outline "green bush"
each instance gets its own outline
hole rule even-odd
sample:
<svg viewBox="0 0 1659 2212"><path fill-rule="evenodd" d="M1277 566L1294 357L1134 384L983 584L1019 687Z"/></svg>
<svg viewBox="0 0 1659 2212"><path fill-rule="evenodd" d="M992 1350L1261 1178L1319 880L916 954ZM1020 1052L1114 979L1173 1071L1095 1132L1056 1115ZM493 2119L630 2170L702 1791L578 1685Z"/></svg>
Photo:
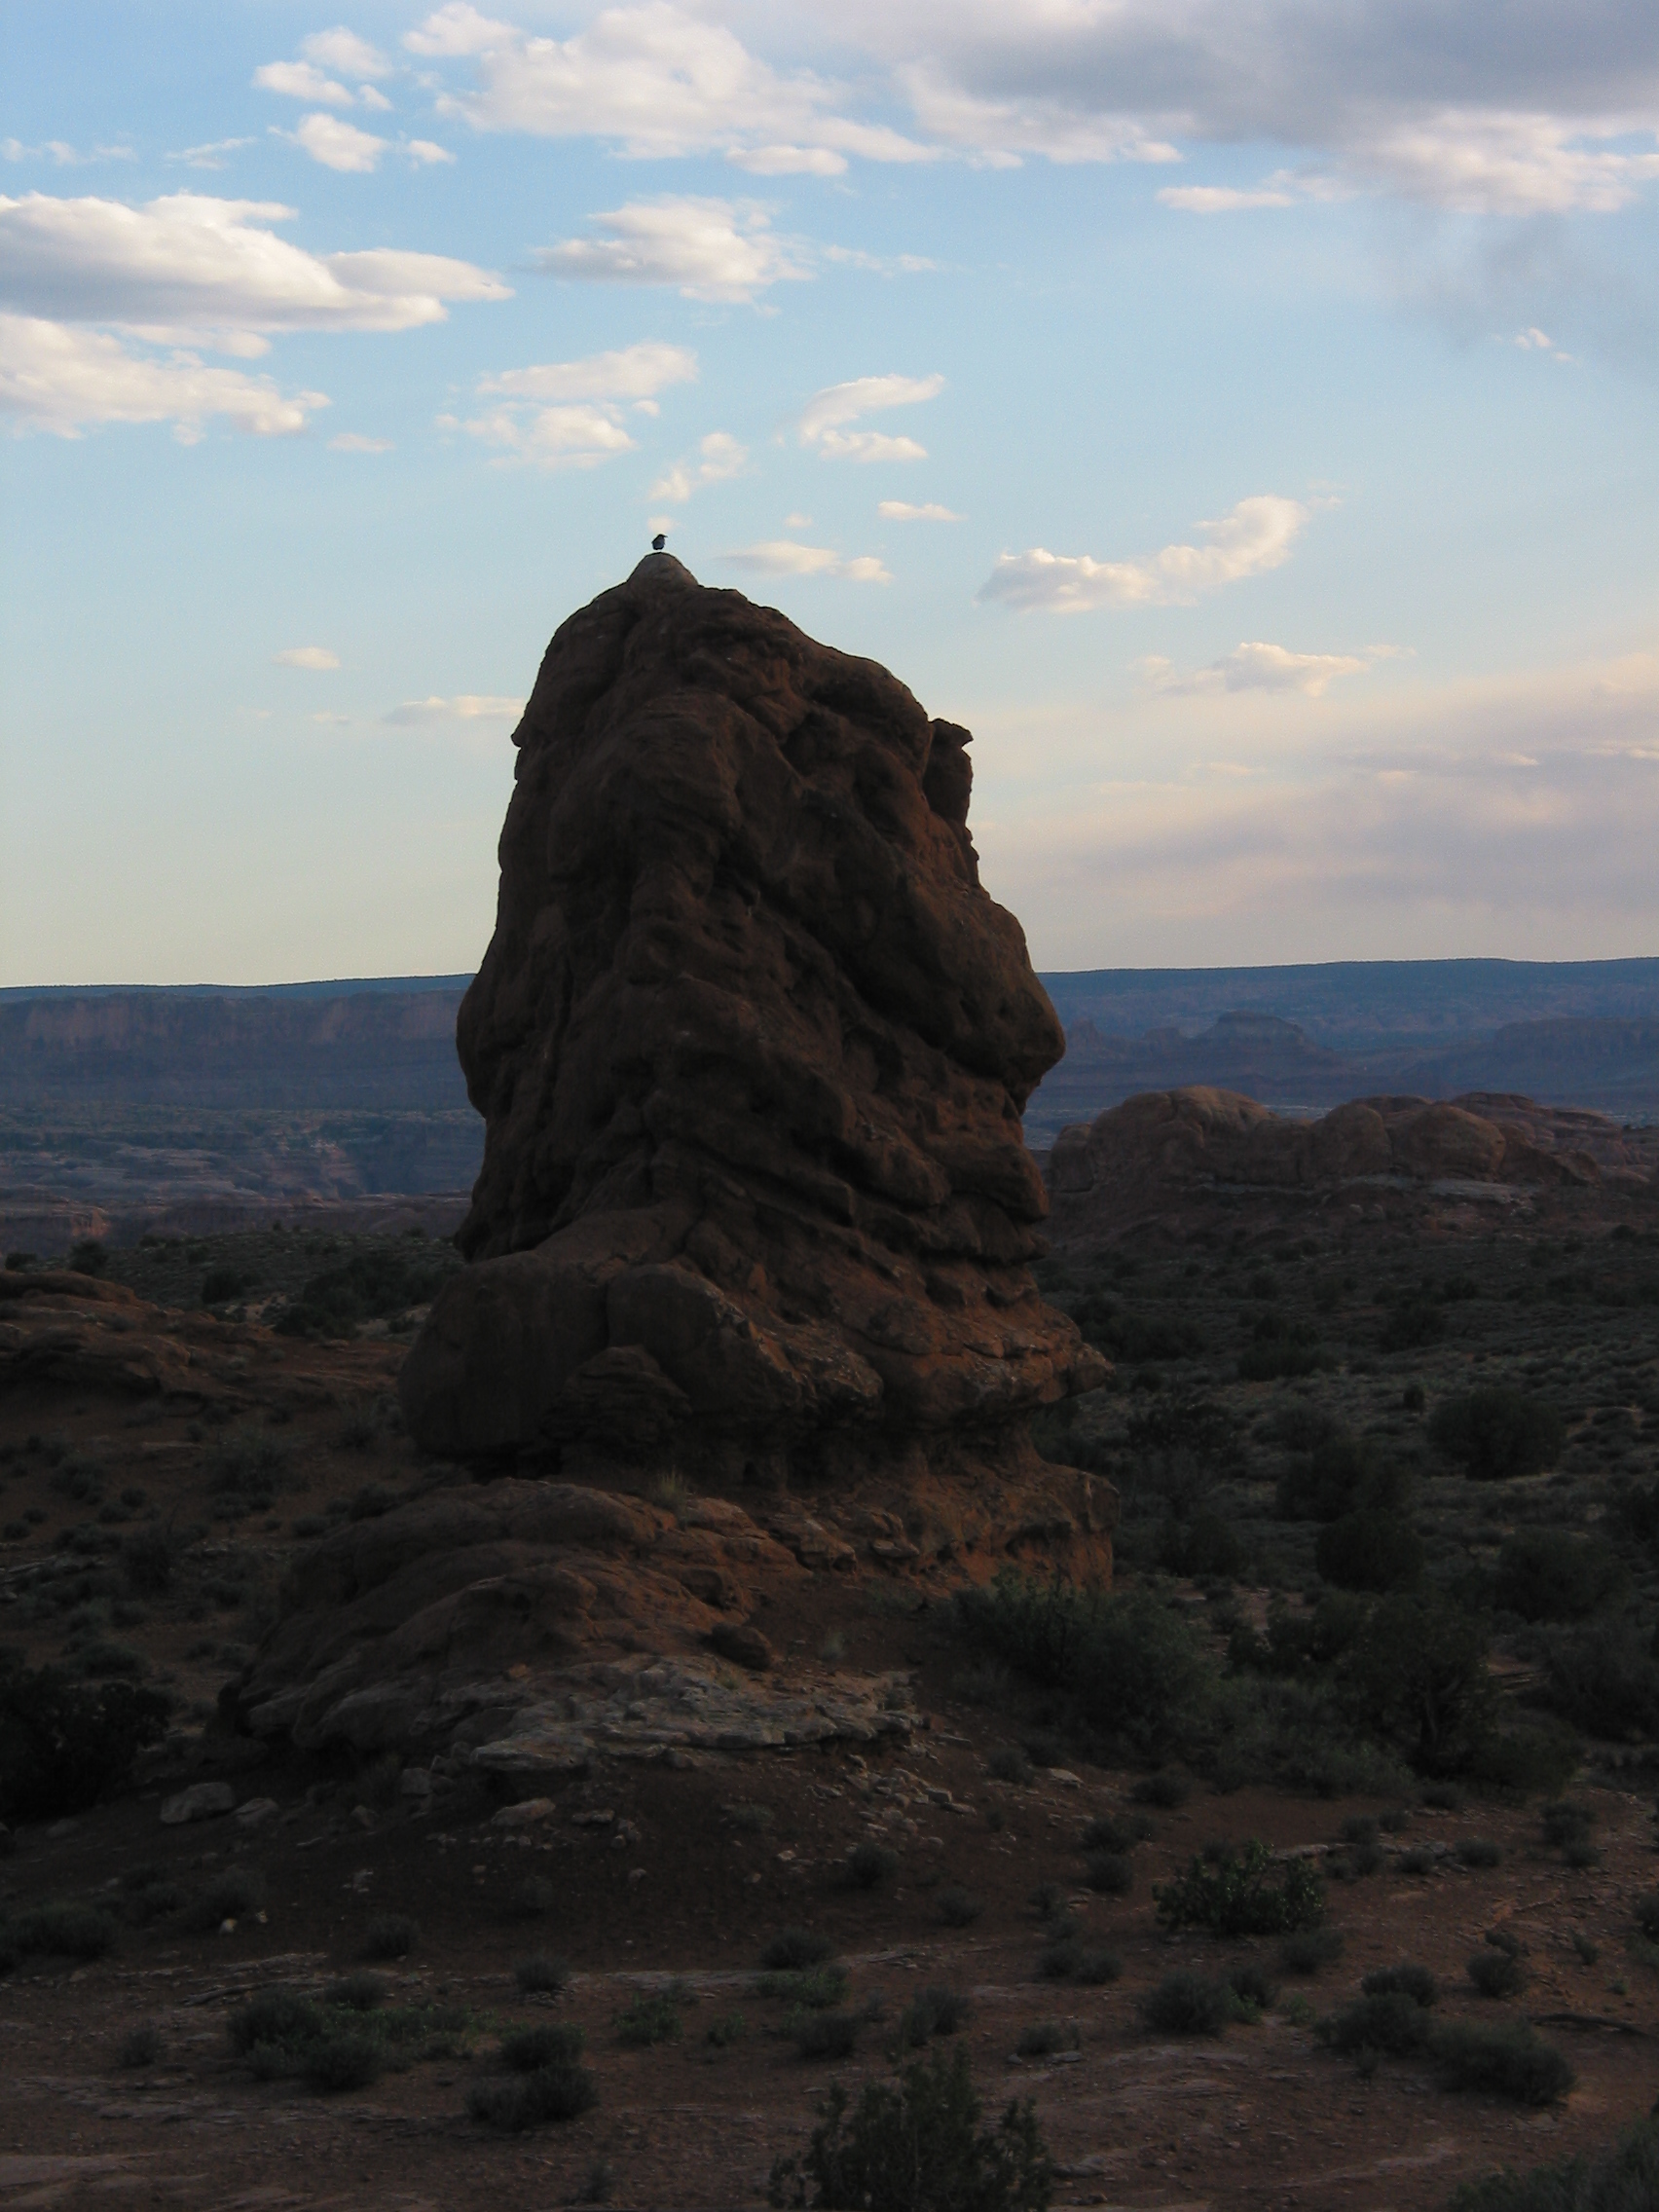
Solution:
<svg viewBox="0 0 1659 2212"><path fill-rule="evenodd" d="M1553 1629L1543 1635L1543 1656L1548 1703L1563 1719L1598 1738L1659 1734L1659 1660L1630 1623L1622 1621L1591 1621L1581 1626Z"/></svg>
<svg viewBox="0 0 1659 2212"><path fill-rule="evenodd" d="M1573 2070L1561 2052L1537 2037L1529 2025L1518 2021L1493 2026L1464 2022L1446 2023L1435 2031L1430 2053L1442 2084L1450 2089L1487 2093L1537 2108L1560 2100L1573 2084Z"/></svg>
<svg viewBox="0 0 1659 2212"><path fill-rule="evenodd" d="M838 2009L816 2011L803 2009L792 2016L788 2026L799 2056L808 2059L843 2059L851 2056L856 2049L861 2022L855 2015Z"/></svg>
<svg viewBox="0 0 1659 2212"><path fill-rule="evenodd" d="M57 1819L84 1811L127 1783L136 1751L161 1738L171 1704L165 1694L122 1680L107 1680L95 1686L83 1685L59 1669L13 1668L0 1673L0 1820L10 1823Z"/></svg>
<svg viewBox="0 0 1659 2212"><path fill-rule="evenodd" d="M847 2092L834 2086L803 2158L779 2158L772 2170L768 2194L773 2206L805 2206L810 2185L813 2204L830 2212L1048 2212L1055 2177L1029 2103L1010 2102L996 2129L980 2128L980 2103L974 2091L965 2053L958 2049L948 2061L938 2051L904 2069L897 2083L868 2083L849 2118Z"/></svg>
<svg viewBox="0 0 1659 2212"><path fill-rule="evenodd" d="M163 2040L159 2030L152 2024L144 2024L129 2030L118 2047L117 2064L124 2069L137 2069L154 2065L163 2053Z"/></svg>
<svg viewBox="0 0 1659 2212"><path fill-rule="evenodd" d="M1637 2212L1659 2203L1659 2122L1651 2119L1640 2122L1612 2147L1593 2156L1582 2155L1536 2168L1524 2175L1505 2172L1461 2185L1453 2197L1451 2212Z"/></svg>
<svg viewBox="0 0 1659 2212"><path fill-rule="evenodd" d="M342 1265L322 1272L308 1280L275 1325L278 1333L309 1337L350 1337L365 1319L391 1317L431 1301L460 1265L459 1257L447 1242L438 1241L412 1248L374 1248L356 1253Z"/></svg>
<svg viewBox="0 0 1659 2212"><path fill-rule="evenodd" d="M570 1969L564 1960L537 1953L525 1956L516 1962L513 1972L516 1984L523 1994L556 1993L563 1989L570 1979Z"/></svg>
<svg viewBox="0 0 1659 2212"><path fill-rule="evenodd" d="M1374 1440L1340 1432L1317 1439L1309 1453L1294 1460L1280 1477L1274 1504L1280 1519L1333 1522L1356 1510L1397 1511L1405 1504L1410 1491L1410 1475L1398 1462L1386 1456Z"/></svg>
<svg viewBox="0 0 1659 2212"><path fill-rule="evenodd" d="M521 2132L539 2123L570 2121L590 2110L599 2100L593 2074L578 2065L554 2065L535 2072L474 2083L467 2091L466 2109L470 2118L502 2132Z"/></svg>
<svg viewBox="0 0 1659 2212"><path fill-rule="evenodd" d="M1081 1723L1124 1744L1134 1754L1153 1760L1208 1733L1214 1724L1219 1686L1203 1641L1191 1625L1143 1590L1115 1596L1005 1571L988 1587L959 1591L954 1602L954 1624L971 1646L989 1652L1030 1680L1061 1694Z"/></svg>
<svg viewBox="0 0 1659 2212"><path fill-rule="evenodd" d="M680 2008L674 1996L667 1992L641 1995L616 2015L614 2024L618 2040L625 2047L642 2048L680 2039L682 2029Z"/></svg>
<svg viewBox="0 0 1659 2212"><path fill-rule="evenodd" d="M848 1879L853 1886L866 1890L873 1890L888 1880L898 1870L899 1859L896 1853L870 1839L865 1839L853 1848L847 1862Z"/></svg>
<svg viewBox="0 0 1659 2212"><path fill-rule="evenodd" d="M1468 1838L1459 1841L1456 1847L1456 1855L1463 1865L1474 1870L1490 1870L1501 1863L1502 1850L1493 1840L1483 1838Z"/></svg>
<svg viewBox="0 0 1659 2212"><path fill-rule="evenodd" d="M1380 1350L1390 1353L1420 1348L1438 1341L1446 1332L1445 1310L1430 1297L1420 1293L1401 1300L1388 1314L1379 1337Z"/></svg>
<svg viewBox="0 0 1659 2212"><path fill-rule="evenodd" d="M1015 2045L1016 2054L1022 2058L1034 2058L1051 2056L1058 2052L1077 2048L1081 2040L1075 2024L1056 2021L1032 2023L1020 2032Z"/></svg>
<svg viewBox="0 0 1659 2212"><path fill-rule="evenodd" d="M1344 1516L1321 1529L1314 1553L1320 1577L1347 1591L1383 1592L1416 1581L1423 1569L1424 1554L1422 1543L1411 1527L1393 1513L1366 1508Z"/></svg>
<svg viewBox="0 0 1659 2212"><path fill-rule="evenodd" d="M1245 1564L1246 1550L1230 1523L1216 1512L1204 1508L1187 1519L1172 1516L1164 1522L1159 1540L1159 1564L1169 1573L1188 1578L1216 1577L1232 1579L1241 1573Z"/></svg>
<svg viewBox="0 0 1659 2212"><path fill-rule="evenodd" d="M1128 1894L1133 1885L1133 1870L1130 1861L1124 1855L1107 1851L1093 1851L1087 1856L1086 1879L1089 1888L1102 1894L1118 1896Z"/></svg>
<svg viewBox="0 0 1659 2212"><path fill-rule="evenodd" d="M321 2093L337 2093L369 2085L379 2079L385 2067L385 2054L379 2043L368 2035L335 2031L311 2046L304 2054L297 2071L308 2086Z"/></svg>
<svg viewBox="0 0 1659 2212"><path fill-rule="evenodd" d="M968 2017L968 2002L959 1992L942 1985L932 1985L920 1991L906 2008L900 2021L899 2042L901 2049L922 2047L932 2037L955 2034Z"/></svg>
<svg viewBox="0 0 1659 2212"><path fill-rule="evenodd" d="M238 1920L262 1908L265 1897L264 1880L252 1869L226 1868L212 1877L203 1892L187 1906L183 1924L195 1933L211 1933L228 1920Z"/></svg>
<svg viewBox="0 0 1659 2212"><path fill-rule="evenodd" d="M1290 1933L1281 1943L1279 1957L1281 1967L1285 1972L1304 1976L1310 1976L1339 1958L1345 1946L1345 1938L1339 1930L1322 1927Z"/></svg>
<svg viewBox="0 0 1659 2212"><path fill-rule="evenodd" d="M67 1264L69 1271L91 1276L100 1276L107 1272L109 1258L105 1245L97 1239L86 1239L75 1242L71 1247Z"/></svg>
<svg viewBox="0 0 1659 2212"><path fill-rule="evenodd" d="M1253 1325L1252 1338L1237 1360L1237 1379L1244 1382L1298 1379L1313 1373L1321 1363L1322 1355L1316 1331L1310 1325L1292 1322L1273 1311L1259 1315Z"/></svg>
<svg viewBox="0 0 1659 2212"><path fill-rule="evenodd" d="M369 1961L386 1962L406 1957L415 1947L419 1934L418 1925L409 1915L386 1912L371 1919L363 1937L362 1956Z"/></svg>
<svg viewBox="0 0 1659 2212"><path fill-rule="evenodd" d="M819 1964L830 1956L832 1946L828 1936L805 1928L792 1927L782 1931L768 1940L759 1957L763 1968L784 1971L797 1971Z"/></svg>
<svg viewBox="0 0 1659 2212"><path fill-rule="evenodd" d="M1493 1594L1495 1604L1530 1622L1585 1620L1622 1591L1629 1578L1613 1548L1598 1537L1575 1537L1556 1528L1519 1530L1505 1541L1498 1558Z"/></svg>
<svg viewBox="0 0 1659 2212"><path fill-rule="evenodd" d="M1185 1874L1155 1889L1159 1922L1171 1931L1194 1926L1224 1937L1276 1934L1317 1926L1325 1914L1323 1886L1308 1860L1287 1861L1280 1879L1272 1881L1273 1856L1267 1843L1252 1839L1239 1854L1229 1845L1193 1859Z"/></svg>
<svg viewBox="0 0 1659 2212"><path fill-rule="evenodd" d="M0 1972L27 1957L58 1955L88 1963L105 1955L115 1943L116 1925L102 1909L75 1900L48 1900L0 1919Z"/></svg>
<svg viewBox="0 0 1659 2212"><path fill-rule="evenodd" d="M1144 2026L1154 2034L1218 2036L1235 2013L1228 1985L1185 1969L1166 1974L1160 1983L1138 2001L1137 2009Z"/></svg>
<svg viewBox="0 0 1659 2212"><path fill-rule="evenodd" d="M1530 1975L1520 1959L1503 1949L1489 1947L1473 1955L1467 1963L1467 1972L1471 1982L1481 1996L1491 1999L1505 1999L1518 1995L1526 1986Z"/></svg>
<svg viewBox="0 0 1659 2212"><path fill-rule="evenodd" d="M1405 1962L1392 1967L1375 1970L1362 1977L1361 1988L1365 1997L1378 1997L1397 1993L1405 1995L1412 2003L1424 2009L1431 2009L1437 2004L1439 1992L1438 1983L1430 1971L1420 1965Z"/></svg>
<svg viewBox="0 0 1659 2212"><path fill-rule="evenodd" d="M939 1891L936 1901L939 1916L945 1926L958 1929L970 1926L979 1918L983 1908L980 1899L959 1885L948 1885Z"/></svg>
<svg viewBox="0 0 1659 2212"><path fill-rule="evenodd" d="M1114 1815L1091 1817L1080 1836L1080 1849L1087 1853L1094 1850L1126 1855L1147 1838L1152 1825L1138 1815L1123 1821Z"/></svg>
<svg viewBox="0 0 1659 2212"><path fill-rule="evenodd" d="M578 2061L585 2046L585 2031L573 2023L539 2023L510 2031L500 2039L500 2059L508 2071L520 2074L534 2073L547 2068L572 2066Z"/></svg>
<svg viewBox="0 0 1659 2212"><path fill-rule="evenodd" d="M1175 1810L1183 1806L1191 1795L1192 1784L1186 1776L1174 1769L1162 1768L1158 1771L1140 1778L1131 1786L1130 1796L1134 1802L1152 1805L1163 1810Z"/></svg>
<svg viewBox="0 0 1659 2212"><path fill-rule="evenodd" d="M174 1563L175 1543L169 1532L160 1529L140 1530L128 1538L123 1545L123 1565L129 1587L143 1597L163 1596L170 1587Z"/></svg>
<svg viewBox="0 0 1659 2212"><path fill-rule="evenodd" d="M1486 1665L1486 1635L1480 1624L1435 1595L1399 1592L1382 1598L1340 1664L1344 1700L1353 1718L1370 1733L1396 1745L1419 1771L1439 1773L1467 1769L1492 1730L1494 1695Z"/></svg>
<svg viewBox="0 0 1659 2212"><path fill-rule="evenodd" d="M757 1992L764 1998L780 1999L794 2006L810 2009L830 2009L840 2004L847 1993L848 1976L846 1968L837 1962L810 1969L774 1971L761 1974Z"/></svg>
<svg viewBox="0 0 1659 2212"><path fill-rule="evenodd" d="M1394 2056L1408 2056L1427 2049L1433 2033L1432 2015L1406 1989L1396 1987L1362 1997L1320 2024L1320 2035L1333 2049L1346 2056L1380 2052Z"/></svg>
<svg viewBox="0 0 1659 2212"><path fill-rule="evenodd" d="M1500 1384L1442 1400L1429 1420L1429 1433L1438 1450L1461 1465L1472 1480L1504 1480L1541 1472L1554 1464L1565 1440L1565 1425L1556 1408L1517 1388Z"/></svg>

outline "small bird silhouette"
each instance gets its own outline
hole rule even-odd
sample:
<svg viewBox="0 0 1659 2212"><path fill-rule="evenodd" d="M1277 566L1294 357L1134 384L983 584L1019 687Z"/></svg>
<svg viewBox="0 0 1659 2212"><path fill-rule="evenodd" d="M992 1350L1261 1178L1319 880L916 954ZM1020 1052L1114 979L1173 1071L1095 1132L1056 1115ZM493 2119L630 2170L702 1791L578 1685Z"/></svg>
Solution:
<svg viewBox="0 0 1659 2212"><path fill-rule="evenodd" d="M664 550L666 543L666 535L658 532L653 537L651 541L652 550L659 553Z"/></svg>

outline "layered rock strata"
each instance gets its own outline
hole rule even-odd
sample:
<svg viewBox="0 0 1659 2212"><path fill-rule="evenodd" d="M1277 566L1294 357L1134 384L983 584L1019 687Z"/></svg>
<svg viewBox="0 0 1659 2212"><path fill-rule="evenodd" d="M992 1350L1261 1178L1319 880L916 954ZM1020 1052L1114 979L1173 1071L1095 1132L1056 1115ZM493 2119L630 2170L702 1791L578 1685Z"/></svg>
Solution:
<svg viewBox="0 0 1659 2212"><path fill-rule="evenodd" d="M516 788L503 829L497 930L458 1022L461 1064L487 1129L485 1162L460 1240L472 1263L440 1296L411 1353L401 1387L410 1432L429 1451L460 1457L529 1453L593 1478L672 1460L696 1481L775 1488L796 1477L851 1480L876 1463L1036 1479L1025 1424L1035 1409L1099 1382L1105 1370L1067 1318L1043 1303L1028 1272L1048 1200L1021 1135L1020 1110L1064 1042L1014 920L982 890L969 829L969 733L929 716L885 669L818 645L782 617L655 556L558 630L519 729Z"/></svg>

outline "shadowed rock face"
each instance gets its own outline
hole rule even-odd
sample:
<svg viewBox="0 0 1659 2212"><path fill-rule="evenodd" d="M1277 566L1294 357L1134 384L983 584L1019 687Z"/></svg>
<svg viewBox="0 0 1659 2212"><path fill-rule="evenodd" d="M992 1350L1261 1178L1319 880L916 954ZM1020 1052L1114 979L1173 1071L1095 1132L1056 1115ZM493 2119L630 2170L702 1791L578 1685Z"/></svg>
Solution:
<svg viewBox="0 0 1659 2212"><path fill-rule="evenodd" d="M949 1439L971 1458L1031 1468L1023 1423L1035 1408L1100 1382L1103 1364L1031 1283L1046 1194L1020 1135L1020 1109L1064 1044L1015 921L983 893L968 830L968 732L936 720L881 667L830 650L735 592L705 590L673 559L656 556L566 623L552 641L520 730L516 788L501 839L498 928L458 1023L468 1091L487 1122L486 1159L461 1240L473 1264L444 1291L412 1352L401 1386L411 1433L430 1450L459 1455L561 1450L570 1463L673 1456L694 1473L768 1484Z"/></svg>

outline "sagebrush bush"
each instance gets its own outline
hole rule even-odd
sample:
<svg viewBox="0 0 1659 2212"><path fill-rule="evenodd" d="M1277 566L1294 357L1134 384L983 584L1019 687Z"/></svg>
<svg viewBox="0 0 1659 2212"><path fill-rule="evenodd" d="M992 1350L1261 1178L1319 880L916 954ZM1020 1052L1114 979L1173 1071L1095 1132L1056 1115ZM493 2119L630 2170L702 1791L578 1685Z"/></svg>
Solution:
<svg viewBox="0 0 1659 2212"><path fill-rule="evenodd" d="M827 1959L832 1948L830 1938L818 1932L799 1927L792 1927L781 1931L767 1941L760 1954L760 1963L764 1968L785 1971L796 1971L816 1965Z"/></svg>
<svg viewBox="0 0 1659 2212"><path fill-rule="evenodd" d="M1482 1625L1440 1597L1400 1591L1381 1598L1339 1666L1341 1694L1351 1716L1370 1732L1397 1746L1419 1771L1438 1773L1467 1769L1493 1729L1494 1692L1487 1668L1487 1637Z"/></svg>
<svg viewBox="0 0 1659 2212"><path fill-rule="evenodd" d="M1027 1679L1060 1694L1083 1725L1121 1742L1136 1755L1153 1759L1208 1734L1214 1725L1218 1684L1204 1640L1190 1624L1142 1589L1115 1596L1083 1589L1057 1579L1048 1582L1008 1570L987 1587L963 1589L954 1598L954 1625L971 1647L989 1652Z"/></svg>
<svg viewBox="0 0 1659 2212"><path fill-rule="evenodd" d="M869 2083L849 2117L849 2098L838 2085L833 2087L804 2157L777 2159L772 2170L767 2196L773 2206L805 2206L810 2186L814 2204L830 2212L1048 2212L1055 2178L1030 2104L1011 2102L995 2129L982 2128L965 2052L958 2049L949 2060L938 2052L905 2068L896 2083Z"/></svg>
<svg viewBox="0 0 1659 2212"><path fill-rule="evenodd" d="M538 2023L532 2026L512 2030L501 2037L500 2057L507 2070L521 2074L535 2072L549 2067L574 2065L585 2049L585 2030L572 2023Z"/></svg>
<svg viewBox="0 0 1659 2212"><path fill-rule="evenodd" d="M839 2059L851 2056L856 2049L861 2023L856 2015L837 2009L816 2011L803 2009L791 2017L788 2027L800 2057L810 2059Z"/></svg>
<svg viewBox="0 0 1659 2212"><path fill-rule="evenodd" d="M1359 1592L1382 1592L1415 1582L1421 1573L1425 1555L1422 1543L1409 1524L1393 1513L1367 1507L1344 1516L1322 1528L1316 1544L1315 1563L1322 1578L1342 1589Z"/></svg>
<svg viewBox="0 0 1659 2212"><path fill-rule="evenodd" d="M853 1886L865 1890L873 1890L889 1880L898 1869L899 1860L897 1853L871 1839L865 1839L855 1846L849 1855L847 1862L848 1879Z"/></svg>
<svg viewBox="0 0 1659 2212"><path fill-rule="evenodd" d="M565 1987L570 1977L570 1969L564 1960L539 1953L534 1953L518 1960L513 1969L514 1979L521 1992L528 1995L557 1993Z"/></svg>
<svg viewBox="0 0 1659 2212"><path fill-rule="evenodd" d="M0 1973L19 1961L34 1956L63 1956L85 1963L103 1957L114 1945L117 1931L114 1921L98 1907L76 1900L47 1900L0 1918Z"/></svg>
<svg viewBox="0 0 1659 2212"><path fill-rule="evenodd" d="M1461 2184L1452 2199L1451 2212L1643 2212L1643 2208L1659 2204L1659 2121L1649 2119L1640 2122L1610 2148L1534 2168L1527 2174L1503 2173Z"/></svg>
<svg viewBox="0 0 1659 2212"><path fill-rule="evenodd" d="M1044 1978L1069 1981L1085 1986L1094 1986L1116 1981L1122 1974L1122 1963L1117 1953L1104 1946L1086 1943L1074 1936L1062 1936L1045 1944L1038 1957L1038 1972Z"/></svg>
<svg viewBox="0 0 1659 2212"><path fill-rule="evenodd" d="M363 1958L373 1961L386 1962L405 1957L414 1949L419 1937L418 1924L409 1915L386 1912L373 1918L365 1931L362 1945Z"/></svg>
<svg viewBox="0 0 1659 2212"><path fill-rule="evenodd" d="M1347 2056L1378 2052L1406 2057L1426 2050L1434 2029L1429 2009L1417 2002L1408 1990L1397 1986L1361 1997L1319 2025L1321 2036L1333 2049Z"/></svg>
<svg viewBox="0 0 1659 2212"><path fill-rule="evenodd" d="M1234 2014L1228 1984L1188 1970L1179 1970L1164 1976L1161 1982L1138 2001L1137 2009L1144 2026L1155 2034L1218 2036Z"/></svg>
<svg viewBox="0 0 1659 2212"><path fill-rule="evenodd" d="M1340 1432L1317 1439L1307 1456L1293 1460L1279 1479L1275 1499L1276 1512L1283 1519L1333 1522L1356 1510L1399 1511L1410 1495L1410 1474L1373 1440Z"/></svg>
<svg viewBox="0 0 1659 2212"><path fill-rule="evenodd" d="M172 1702L162 1692L114 1678L92 1686L78 1682L59 1668L0 1670L0 1819L8 1823L54 1820L85 1811L127 1782L137 1752L162 1738Z"/></svg>
<svg viewBox="0 0 1659 2212"><path fill-rule="evenodd" d="M1280 1946L1279 1961L1284 1972L1309 1977L1340 1958L1346 1941L1340 1931L1322 1926L1288 1934Z"/></svg>
<svg viewBox="0 0 1659 2212"><path fill-rule="evenodd" d="M938 1914L945 1926L958 1929L969 1927L979 1918L983 1908L981 1901L968 1890L958 1885L947 1885L939 1891L936 1900Z"/></svg>
<svg viewBox="0 0 1659 2212"><path fill-rule="evenodd" d="M1448 2022L1436 2030L1430 2050L1442 2085L1456 2090L1483 2092L1538 2108L1558 2101L1572 2086L1574 2071L1562 2053L1537 2036L1526 2022L1516 2021L1494 2026L1466 2022Z"/></svg>
<svg viewBox="0 0 1659 2212"><path fill-rule="evenodd" d="M1585 1620L1620 1593L1628 1582L1628 1574L1613 1548L1595 1536L1573 1536L1559 1529L1522 1529L1505 1540L1499 1555L1493 1590L1494 1604L1530 1622Z"/></svg>
<svg viewBox="0 0 1659 2212"><path fill-rule="evenodd" d="M1361 1988L1365 1996L1371 1997L1399 1992L1422 2009L1431 2009L1437 2004L1439 1991L1435 1975L1423 1966L1404 1961L1396 1966L1372 1971L1362 1977Z"/></svg>
<svg viewBox="0 0 1659 2212"><path fill-rule="evenodd" d="M188 1904L184 1916L184 1925L197 1933L212 1932L228 1920L239 1920L263 1908L265 1898L264 1880L251 1869L232 1867L213 1875L202 1893Z"/></svg>
<svg viewBox="0 0 1659 2212"><path fill-rule="evenodd" d="M1073 2022L1047 2021L1028 2025L1018 2036L1015 2046L1016 2054L1023 2058L1051 2056L1058 2052L1077 2048L1081 2040L1079 2030Z"/></svg>
<svg viewBox="0 0 1659 2212"><path fill-rule="evenodd" d="M1289 1860L1277 1881L1272 1878L1275 1862L1268 1844L1252 1838L1239 1853L1230 1845L1192 1860L1186 1873L1155 1889L1159 1921L1171 1931L1194 1926L1222 1936L1279 1934L1319 1925L1325 1912L1323 1885L1308 1860Z"/></svg>
<svg viewBox="0 0 1659 2212"><path fill-rule="evenodd" d="M1095 1850L1087 1855L1086 1879L1089 1889L1107 1895L1125 1895L1133 1888L1133 1869L1129 1859L1124 1855L1108 1851Z"/></svg>
<svg viewBox="0 0 1659 2212"><path fill-rule="evenodd" d="M163 2039L159 2030L152 2024L143 2024L129 2031L118 2047L117 2064L124 2069L141 2069L155 2064L163 2053Z"/></svg>
<svg viewBox="0 0 1659 2212"><path fill-rule="evenodd" d="M1502 1949L1488 1947L1470 1957L1467 1963L1467 1975L1478 1993L1490 1999L1506 1999L1517 1995L1526 1987L1529 1977L1527 1970L1519 1958Z"/></svg>
<svg viewBox="0 0 1659 2212"><path fill-rule="evenodd" d="M1437 1406L1429 1421L1429 1435L1439 1450L1461 1466L1472 1479L1497 1481L1537 1473L1552 1467L1565 1440L1565 1423L1555 1407L1513 1386L1495 1385L1448 1398Z"/></svg>
<svg viewBox="0 0 1659 2212"><path fill-rule="evenodd" d="M682 2029L681 2010L675 1996L667 1992L641 1994L616 2016L614 2024L618 2040L625 2047L642 2048L680 2039Z"/></svg>
<svg viewBox="0 0 1659 2212"><path fill-rule="evenodd" d="M1659 1663L1646 1639L1626 1621L1592 1621L1581 1626L1547 1630L1543 1638L1546 1694L1553 1710L1575 1727L1604 1738L1659 1732Z"/></svg>
<svg viewBox="0 0 1659 2212"><path fill-rule="evenodd" d="M467 2090L466 2109L471 2119L503 2132L521 2132L539 2123L573 2120L598 2102L598 2087L590 2071L573 2064L474 2083Z"/></svg>

